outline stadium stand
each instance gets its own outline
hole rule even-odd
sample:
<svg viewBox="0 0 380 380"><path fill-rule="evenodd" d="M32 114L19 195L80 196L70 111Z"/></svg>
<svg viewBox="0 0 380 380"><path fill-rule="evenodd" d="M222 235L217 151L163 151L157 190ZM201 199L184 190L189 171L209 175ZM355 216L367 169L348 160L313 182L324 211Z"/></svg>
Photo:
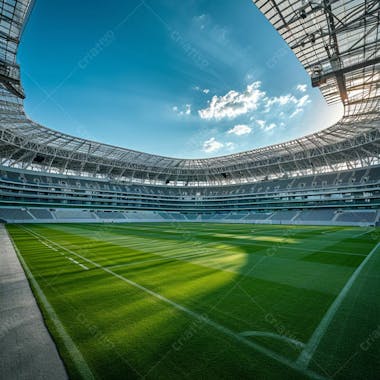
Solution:
<svg viewBox="0 0 380 380"><path fill-rule="evenodd" d="M366 225L370 224L372 225L376 222L377 218L377 212L374 210L366 210L362 211L344 211L338 214L338 216L336 220L338 222L344 222L351 223L353 222Z"/></svg>
<svg viewBox="0 0 380 380"><path fill-rule="evenodd" d="M321 8L310 6L302 21L307 28L297 27L299 20L292 12L299 5L296 0L279 2L274 9L273 2L258 0L254 2L279 32L303 65L311 78L312 85L319 88L328 103L341 102L344 106L344 115L337 123L320 131L291 141L226 156L203 159L179 159L138 152L67 135L45 127L29 119L24 112L23 100L25 96L20 79L20 69L16 61L17 51L23 29L32 8L32 0L15 0L0 9L5 21L0 36L0 219L9 222L108 222L155 221L264 223L331 224L371 225L379 223L380 189L380 117L379 54L377 28L372 28L370 23L362 22L342 33L331 24L331 18L318 16L318 24L331 34L331 45L318 35L310 33L315 26L314 18ZM343 0L336 0L334 4L335 17L340 20L350 19ZM365 2L354 2L349 10L365 19L367 15ZM344 51L347 41L361 43L351 51ZM363 35L372 43L360 42Z"/></svg>
<svg viewBox="0 0 380 380"><path fill-rule="evenodd" d="M331 225L339 223L334 223L334 221L336 210L334 209L316 209L312 210L304 210L297 215L292 222L294 224L309 224L326 225ZM354 222L353 225L357 225Z"/></svg>
<svg viewBox="0 0 380 380"><path fill-rule="evenodd" d="M2 219L8 222L17 221L28 221L34 218L28 213L26 209L20 208L0 208L0 219Z"/></svg>
<svg viewBox="0 0 380 380"><path fill-rule="evenodd" d="M57 209L54 211L55 219L60 220L67 220L65 219L72 220L91 220L95 219L95 216L90 212L86 210L76 209Z"/></svg>
<svg viewBox="0 0 380 380"><path fill-rule="evenodd" d="M246 218L245 216L245 220L249 220L258 222L267 220L268 221L272 215L272 213L250 213Z"/></svg>
<svg viewBox="0 0 380 380"><path fill-rule="evenodd" d="M100 219L109 219L113 220L118 219L126 219L124 214L121 212L117 211L105 210L107 211L100 210L95 213Z"/></svg>
<svg viewBox="0 0 380 380"><path fill-rule="evenodd" d="M36 219L45 220L53 219L53 217L50 211L46 209L28 209L29 213Z"/></svg>
<svg viewBox="0 0 380 380"><path fill-rule="evenodd" d="M304 211L295 219L300 222L311 221L319 221L317 222L324 221L332 221L335 215L335 210L315 209L317 210Z"/></svg>
<svg viewBox="0 0 380 380"><path fill-rule="evenodd" d="M359 169L326 175L308 176L304 178L299 177L292 180L268 180L252 184L220 186L190 188L149 185L144 186L106 183L104 181L55 175L51 176L36 174L31 171L2 167L0 180L2 219L9 221L33 219L38 220L54 219L54 221L102 221L106 220L125 221L162 221L166 220L187 221L209 221L223 220L231 222L244 221L275 223L293 222L297 223L314 221L319 224L324 221L332 224L336 209L358 210L372 208L376 211L379 206L380 185L369 173L378 171L378 167L370 168L367 181L352 180L363 176L364 171ZM13 213L7 214L5 205L20 208L31 207L30 214L23 212L17 220ZM126 217L126 211L140 211ZM357 219L353 217L352 222L356 223ZM53 212L47 210L55 208ZM93 210L93 212L80 210ZM323 209L314 210L319 207Z"/></svg>
<svg viewBox="0 0 380 380"><path fill-rule="evenodd" d="M269 220L276 221L281 221L281 223L288 222L290 223L299 213L299 211L295 210L284 210L282 211L278 211L271 215L269 219Z"/></svg>

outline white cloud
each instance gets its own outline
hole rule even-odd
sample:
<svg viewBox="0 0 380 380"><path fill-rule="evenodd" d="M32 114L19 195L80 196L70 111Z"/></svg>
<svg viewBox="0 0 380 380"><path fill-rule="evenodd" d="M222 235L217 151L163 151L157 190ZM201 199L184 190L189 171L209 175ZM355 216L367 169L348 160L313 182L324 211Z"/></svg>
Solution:
<svg viewBox="0 0 380 380"><path fill-rule="evenodd" d="M185 107L185 111L184 111L186 115L190 115L191 113L191 104L186 104Z"/></svg>
<svg viewBox="0 0 380 380"><path fill-rule="evenodd" d="M303 111L302 108L296 108L294 112L290 114L289 118L291 118L295 117L295 116Z"/></svg>
<svg viewBox="0 0 380 380"><path fill-rule="evenodd" d="M271 131L272 129L276 128L276 124L274 123L267 124L267 122L263 120L256 120L256 123L259 125L260 129L264 131L265 132Z"/></svg>
<svg viewBox="0 0 380 380"><path fill-rule="evenodd" d="M229 134L234 134L238 136L249 134L252 130L252 128L247 125L241 124L237 125L235 125L235 126L226 132Z"/></svg>
<svg viewBox="0 0 380 380"><path fill-rule="evenodd" d="M202 89L202 88L198 86L196 86L192 87L193 90L204 93L204 94L208 94L210 91L210 89L206 88Z"/></svg>
<svg viewBox="0 0 380 380"><path fill-rule="evenodd" d="M273 105L277 105L281 107L286 107L287 113L290 119L291 118L302 112L304 107L310 102L309 95L305 95L300 98L298 98L291 94L287 94L282 96L270 98L266 98L265 108L265 112L268 113L272 109ZM279 115L282 119L285 115L285 114L282 110Z"/></svg>
<svg viewBox="0 0 380 380"><path fill-rule="evenodd" d="M207 108L198 111L200 118L208 120L220 120L226 118L232 119L237 117L237 116L245 114L251 111L256 110L261 99L265 97L265 92L260 90L261 82L256 81L247 86L245 91L240 93L234 90L229 91L228 93L222 96L213 96Z"/></svg>
<svg viewBox="0 0 380 380"><path fill-rule="evenodd" d="M307 85L305 84L298 84L296 87L297 90L301 92L306 92L307 88Z"/></svg>
<svg viewBox="0 0 380 380"><path fill-rule="evenodd" d="M215 152L221 149L224 145L224 144L218 141L213 137L208 140L206 140L203 144L203 151L207 153Z"/></svg>
<svg viewBox="0 0 380 380"><path fill-rule="evenodd" d="M269 131L275 128L276 128L276 124L274 123L272 123L268 125L264 128L265 131Z"/></svg>
<svg viewBox="0 0 380 380"><path fill-rule="evenodd" d="M266 123L264 120L256 120L256 121L260 128L264 128Z"/></svg>
<svg viewBox="0 0 380 380"><path fill-rule="evenodd" d="M306 104L310 103L309 96L310 95L304 95L302 98L298 99L297 105L297 109L298 108L304 107Z"/></svg>
<svg viewBox="0 0 380 380"><path fill-rule="evenodd" d="M174 112L180 116L186 115L190 115L191 113L191 104L185 104L185 105L179 108L178 106L173 106L172 108L173 112Z"/></svg>
<svg viewBox="0 0 380 380"><path fill-rule="evenodd" d="M227 142L225 145L228 150L230 150L230 151L235 149L235 144L232 142Z"/></svg>
<svg viewBox="0 0 380 380"><path fill-rule="evenodd" d="M297 99L297 98L290 94L286 94L288 95L283 95L278 97L266 98L266 102L265 105L266 111L269 111L273 105L277 105L284 106L291 103L296 104L298 100Z"/></svg>

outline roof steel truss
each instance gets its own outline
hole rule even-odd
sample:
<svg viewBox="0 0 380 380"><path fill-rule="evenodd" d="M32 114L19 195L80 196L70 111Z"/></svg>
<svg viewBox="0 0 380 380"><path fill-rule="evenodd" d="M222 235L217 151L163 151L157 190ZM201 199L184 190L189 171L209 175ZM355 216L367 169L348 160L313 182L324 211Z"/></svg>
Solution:
<svg viewBox="0 0 380 380"><path fill-rule="evenodd" d="M204 159L189 160L158 156L112 146L70 136L44 127L28 119L24 114L22 99L24 95L21 86L19 68L16 62L17 49L22 31L33 4L30 0L5 0L0 3L0 163L11 166L63 173L70 173L141 182L191 185L241 183L296 173L322 172L341 168L366 166L378 163L380 134L379 129L380 87L379 10L380 4L378 0L255 0L256 4L282 36L311 76L313 85L319 86L328 103L342 101L345 107L344 116L338 123L317 133L279 144L227 156Z"/></svg>

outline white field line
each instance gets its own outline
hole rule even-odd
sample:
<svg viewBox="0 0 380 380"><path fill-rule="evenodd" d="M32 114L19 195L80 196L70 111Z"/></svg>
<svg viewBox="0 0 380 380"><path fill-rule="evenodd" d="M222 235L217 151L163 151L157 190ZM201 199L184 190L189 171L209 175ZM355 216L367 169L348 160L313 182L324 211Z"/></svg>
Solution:
<svg viewBox="0 0 380 380"><path fill-rule="evenodd" d="M57 249L51 246L45 242L43 240L39 239L40 243L51 249L55 251L57 251Z"/></svg>
<svg viewBox="0 0 380 380"><path fill-rule="evenodd" d="M59 253L72 262L80 267L85 270L89 270L90 269L86 266L71 258L60 252L54 247L48 244L36 235L36 233L26 227L21 227L21 228L27 231L35 237L36 237L38 241L47 247Z"/></svg>
<svg viewBox="0 0 380 380"><path fill-rule="evenodd" d="M306 368L301 367L296 363L246 338L224 326L188 308L169 299L164 296L149 289L129 279L114 272L108 268L104 267L96 262L81 255L52 241L39 233L34 232L34 234L65 251L76 256L126 283L144 292L182 312L208 325L218 331L226 335L268 357L286 366L302 373L313 379L325 379L324 377Z"/></svg>
<svg viewBox="0 0 380 380"><path fill-rule="evenodd" d="M285 335L280 335L275 333L264 331L246 331L239 334L242 336L248 337L253 336L269 337L271 338L283 341L297 347L304 347L305 345L304 343L297 340L289 337Z"/></svg>
<svg viewBox="0 0 380 380"><path fill-rule="evenodd" d="M10 241L11 241L19 260L22 264L33 287L50 318L63 342L63 343L81 375L85 379L95 379L95 378L81 353L73 341L70 336L66 331L53 308L45 296L43 292L23 258L13 240L9 237Z"/></svg>
<svg viewBox="0 0 380 380"><path fill-rule="evenodd" d="M373 229L367 230L365 231L360 233L360 234L355 235L354 238L356 238L372 232L376 230L376 228L371 228Z"/></svg>
<svg viewBox="0 0 380 380"><path fill-rule="evenodd" d="M195 264L209 268L209 266L192 260L195 259L204 258L211 255L213 253L209 253L197 254L191 253L191 247L188 247L179 251L177 247L173 247L173 244L170 244L171 250L166 250L162 249L158 251L149 248L146 252L152 254L156 256L160 256L159 258L144 260L137 261L129 263L110 265L104 266L107 268L115 268L131 266L153 261L167 261L174 260L188 263ZM40 242L44 242L38 237L37 233L24 226L20 227L26 230L36 237ZM69 258L73 263L80 265L83 269L88 270L88 267L81 264L76 261ZM182 255L167 255L167 252L175 251L177 253L182 252ZM227 269L223 269L217 268L217 269L234 273L234 272ZM166 255L160 255L158 252L165 251ZM220 254L214 247L215 254ZM57 251L67 258L68 257L57 250ZM141 243L141 245L146 245L146 241L145 243ZM146 253L141 248L140 251ZM226 253L222 255L228 255Z"/></svg>
<svg viewBox="0 0 380 380"><path fill-rule="evenodd" d="M376 244L376 245L367 256L361 263L354 272L349 279L326 313L317 327L314 332L304 349L299 356L296 362L301 368L307 368L321 340L342 302L351 288L353 284L364 267L368 262L380 246L380 242Z"/></svg>
<svg viewBox="0 0 380 380"><path fill-rule="evenodd" d="M69 257L68 258L69 260L83 268L83 269L88 270L88 269L89 268L84 265L73 259Z"/></svg>

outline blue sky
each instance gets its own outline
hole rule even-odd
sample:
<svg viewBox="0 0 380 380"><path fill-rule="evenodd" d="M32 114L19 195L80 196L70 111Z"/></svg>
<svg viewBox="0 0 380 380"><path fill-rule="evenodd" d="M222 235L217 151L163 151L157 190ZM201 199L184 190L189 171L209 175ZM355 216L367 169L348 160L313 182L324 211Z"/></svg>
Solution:
<svg viewBox="0 0 380 380"><path fill-rule="evenodd" d="M25 31L19 53L23 82L27 97L25 104L28 115L43 125L74 135L142 151L176 157L195 158L229 154L287 140L324 128L339 118L341 107L327 107L318 89L311 88L310 79L286 44L250 0L144 0L77 1L72 0L60 1L37 0L30 20Z"/></svg>

